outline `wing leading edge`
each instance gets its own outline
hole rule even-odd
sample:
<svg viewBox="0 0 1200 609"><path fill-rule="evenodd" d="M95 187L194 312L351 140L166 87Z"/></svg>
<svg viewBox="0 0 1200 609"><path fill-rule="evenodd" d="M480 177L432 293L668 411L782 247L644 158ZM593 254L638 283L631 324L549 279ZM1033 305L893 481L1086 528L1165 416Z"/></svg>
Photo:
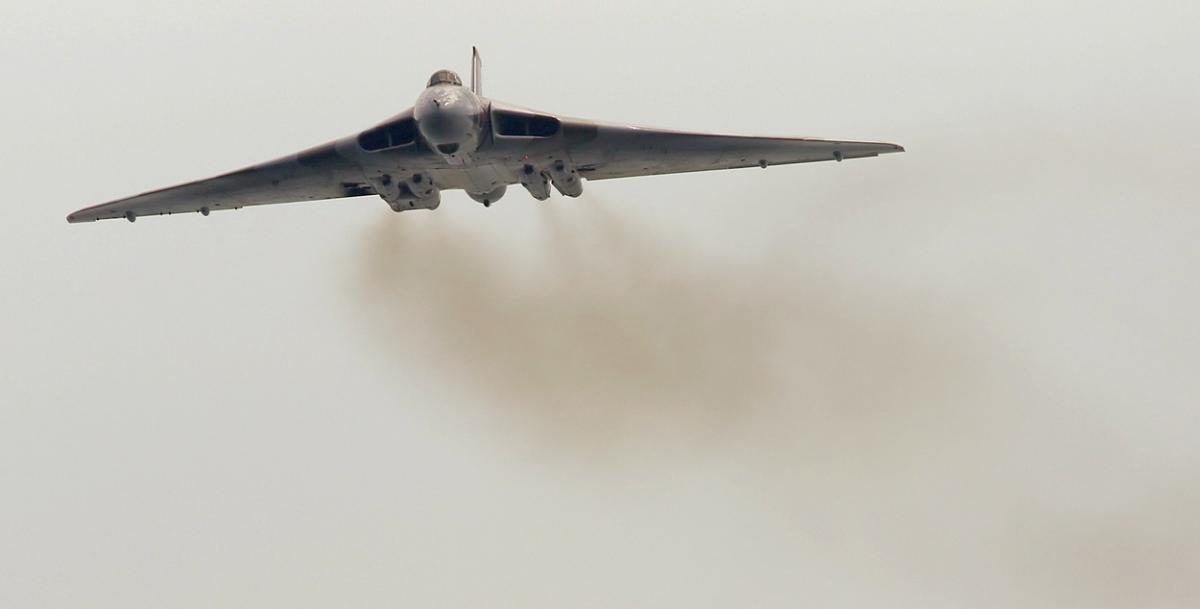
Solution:
<svg viewBox="0 0 1200 609"><path fill-rule="evenodd" d="M353 153L348 147L357 146L352 140L338 140L303 152L211 178L160 189L82 209L67 216L68 222L75 223L118 218L133 219L140 216L198 212L206 214L212 211L259 205L330 199L376 194L365 182L361 167L348 157Z"/></svg>
<svg viewBox="0 0 1200 609"><path fill-rule="evenodd" d="M593 180L767 166L873 157L883 154L904 152L903 146L881 142L844 141L808 138L762 137L685 132L638 127L598 124L586 139L567 144L582 177Z"/></svg>

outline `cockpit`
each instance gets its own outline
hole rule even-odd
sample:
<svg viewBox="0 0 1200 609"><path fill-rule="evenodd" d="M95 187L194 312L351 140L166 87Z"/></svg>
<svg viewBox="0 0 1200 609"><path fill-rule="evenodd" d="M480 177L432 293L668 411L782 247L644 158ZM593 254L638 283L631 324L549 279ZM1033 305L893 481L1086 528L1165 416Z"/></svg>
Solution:
<svg viewBox="0 0 1200 609"><path fill-rule="evenodd" d="M462 81L456 73L450 70L440 70L432 75L427 86L431 87L436 85L447 84L458 86L462 86Z"/></svg>

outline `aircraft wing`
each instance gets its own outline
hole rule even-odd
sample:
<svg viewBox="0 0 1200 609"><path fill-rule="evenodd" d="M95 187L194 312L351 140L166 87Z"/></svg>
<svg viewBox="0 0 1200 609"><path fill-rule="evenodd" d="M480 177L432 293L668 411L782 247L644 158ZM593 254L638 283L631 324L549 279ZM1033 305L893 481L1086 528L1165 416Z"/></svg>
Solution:
<svg viewBox="0 0 1200 609"><path fill-rule="evenodd" d="M568 151L582 177L592 180L691 172L861 158L904 151L903 147L891 143L845 141L805 138L759 137L697 133L581 122L573 125L568 119L563 119L564 130L567 134Z"/></svg>
<svg viewBox="0 0 1200 609"><path fill-rule="evenodd" d="M374 190L365 182L362 168L352 160L356 144L353 138L346 138L292 155L215 177L157 190L83 209L68 215L67 220L72 223L119 218L234 209L246 206L347 197L374 194Z"/></svg>

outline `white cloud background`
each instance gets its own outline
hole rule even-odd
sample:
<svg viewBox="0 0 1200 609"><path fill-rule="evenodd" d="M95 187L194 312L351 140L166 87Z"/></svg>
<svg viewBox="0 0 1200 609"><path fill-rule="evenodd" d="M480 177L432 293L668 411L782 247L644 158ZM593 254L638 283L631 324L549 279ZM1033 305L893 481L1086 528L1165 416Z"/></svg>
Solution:
<svg viewBox="0 0 1200 609"><path fill-rule="evenodd" d="M406 3L122 2L6 4L0 8L2 227L0 267L0 607L65 607L1194 607L1200 600L1200 499L1197 161L1200 157L1200 9L1171 2L940 3ZM563 114L678 128L891 140L908 146L908 154L833 164L591 183L583 199L537 203L518 190L490 210L452 193L435 214L394 214L373 198L68 227L63 216L85 205L254 163L358 130L407 106L436 68L467 70L470 44L482 47L490 96Z"/></svg>

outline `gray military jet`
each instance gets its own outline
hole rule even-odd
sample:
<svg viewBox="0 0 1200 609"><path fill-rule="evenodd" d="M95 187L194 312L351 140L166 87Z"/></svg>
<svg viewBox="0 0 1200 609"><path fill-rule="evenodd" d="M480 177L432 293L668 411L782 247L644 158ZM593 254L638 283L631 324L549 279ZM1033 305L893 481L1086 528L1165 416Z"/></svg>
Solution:
<svg viewBox="0 0 1200 609"><path fill-rule="evenodd" d="M482 96L480 59L477 50L473 54L471 88L466 88L456 73L444 69L433 74L415 106L366 131L292 155L219 176L146 193L79 210L66 217L71 223L120 218L132 221L141 216L237 209L245 206L378 195L395 211L438 208L442 190L461 189L486 207L501 199L509 185L520 184L537 200L549 199L552 187L569 198L581 195L583 179L594 180L871 157L905 150L896 144L799 138L757 137L684 132L611 124L558 116L490 100Z"/></svg>

